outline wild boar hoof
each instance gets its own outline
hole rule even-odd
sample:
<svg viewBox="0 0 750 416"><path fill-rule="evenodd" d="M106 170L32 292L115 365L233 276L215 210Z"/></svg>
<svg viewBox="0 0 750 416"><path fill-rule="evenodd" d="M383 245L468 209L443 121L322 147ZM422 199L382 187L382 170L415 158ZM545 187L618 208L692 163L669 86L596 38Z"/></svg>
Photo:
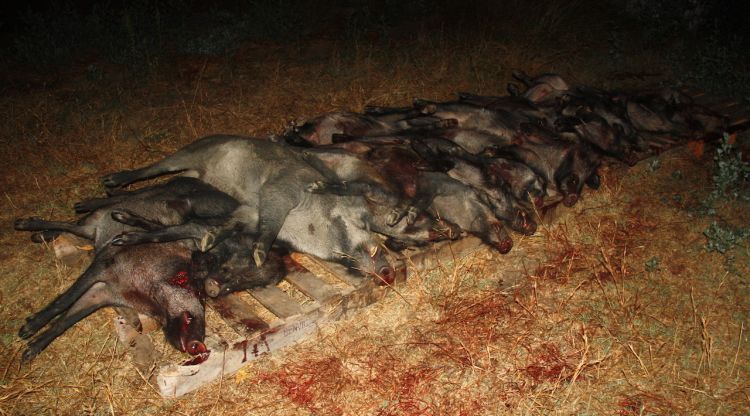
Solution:
<svg viewBox="0 0 750 416"><path fill-rule="evenodd" d="M403 216L397 209L393 209L386 217L386 224L389 226L393 226L397 224Z"/></svg>
<svg viewBox="0 0 750 416"><path fill-rule="evenodd" d="M406 220L408 225L412 225L414 224L416 220L418 215L417 208L413 206L409 206L406 213Z"/></svg>
<svg viewBox="0 0 750 416"><path fill-rule="evenodd" d="M40 352L35 350L37 349L35 348L29 347L23 352L22 357L22 361L23 363L27 363L34 359L38 354Z"/></svg>
<svg viewBox="0 0 750 416"><path fill-rule="evenodd" d="M125 211L117 210L113 210L111 214L111 217L116 221L122 223L126 223L131 216L126 212Z"/></svg>
<svg viewBox="0 0 750 416"><path fill-rule="evenodd" d="M90 211L90 210L86 201L79 201L74 204L74 209L76 214L86 213Z"/></svg>
<svg viewBox="0 0 750 416"><path fill-rule="evenodd" d="M200 242L199 247L201 252L206 252L209 250L214 246L215 242L215 238L214 234L210 232L206 232L202 238Z"/></svg>
<svg viewBox="0 0 750 416"><path fill-rule="evenodd" d="M317 181L310 183L306 186L305 191L311 193L315 193L323 191L327 188L326 183L323 181Z"/></svg>
<svg viewBox="0 0 750 416"><path fill-rule="evenodd" d="M118 180L117 179L117 174L112 174L104 176L101 178L103 185L108 188L114 188L119 186L120 184Z"/></svg>
<svg viewBox="0 0 750 416"><path fill-rule="evenodd" d="M19 338L24 339L24 340L30 338L36 331L32 328L28 322L25 325L20 328L18 334Z"/></svg>
<svg viewBox="0 0 750 416"><path fill-rule="evenodd" d="M138 239L136 233L123 233L116 236L110 241L113 246L122 246L136 244L138 243Z"/></svg>
<svg viewBox="0 0 750 416"><path fill-rule="evenodd" d="M210 278L205 280L204 287L206 294L210 297L214 298L219 296L221 289L221 285L214 279Z"/></svg>
<svg viewBox="0 0 750 416"><path fill-rule="evenodd" d="M254 248L253 257L257 267L261 267L264 263L266 259L266 250L263 245L264 244L258 243L256 243Z"/></svg>

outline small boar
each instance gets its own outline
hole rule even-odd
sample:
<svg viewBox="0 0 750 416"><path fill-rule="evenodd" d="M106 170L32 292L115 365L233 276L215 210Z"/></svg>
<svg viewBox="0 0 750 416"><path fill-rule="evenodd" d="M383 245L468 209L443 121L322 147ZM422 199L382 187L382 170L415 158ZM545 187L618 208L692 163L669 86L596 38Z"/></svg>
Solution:
<svg viewBox="0 0 750 416"><path fill-rule="evenodd" d="M225 228L232 215L240 206L238 200L195 178L177 177L164 184L148 187L132 192L123 192L118 195L105 198L97 198L77 203L75 207L78 213L89 213L74 223L42 220L37 218L20 219L15 222L15 229L23 231L40 231L41 234L32 235L33 240L45 239L49 240L61 232L67 232L91 240L97 250L116 238L115 246L128 240L127 233L135 233L144 229L158 232L168 226L207 231ZM196 245L200 248L205 235L197 233ZM169 241L180 238L165 239L160 241Z"/></svg>
<svg viewBox="0 0 750 416"><path fill-rule="evenodd" d="M213 297L220 297L237 291L278 284L288 272L283 256L285 252L277 248L269 251L266 261L261 267L257 267L252 259L248 254L247 248L253 245L253 237L246 234L240 234L232 238L228 238L207 252L197 251L192 252L191 262L192 278L198 282L203 282L202 286L208 296Z"/></svg>

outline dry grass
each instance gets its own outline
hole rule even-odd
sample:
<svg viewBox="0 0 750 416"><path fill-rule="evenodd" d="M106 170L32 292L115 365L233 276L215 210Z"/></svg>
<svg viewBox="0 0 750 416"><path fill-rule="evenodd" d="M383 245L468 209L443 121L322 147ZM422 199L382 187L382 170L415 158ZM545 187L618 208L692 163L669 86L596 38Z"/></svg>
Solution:
<svg viewBox="0 0 750 416"><path fill-rule="evenodd" d="M557 70L583 81L605 85L610 74L599 54L578 48L549 50L514 39L486 39L476 42L421 32L403 44L385 48L362 46L353 50L325 41L313 41L292 50L271 43L249 45L230 58L185 59L160 78L144 84L117 77L118 67L104 67L110 81L86 81L83 68L73 67L54 87L11 90L0 99L2 155L2 225L0 263L0 340L6 352L0 360L0 414L173 414L274 415L306 414L439 415L514 414L741 414L750 412L750 367L747 245L734 249L731 269L723 256L703 250L706 220L686 210L709 189L708 155L697 161L685 148L661 155L661 168L653 173L644 162L632 168L613 167L606 172L601 191L589 192L575 208L562 211L534 237L519 238L511 254L502 257L486 250L413 277L394 294L345 321L325 325L317 335L299 345L254 362L236 374L180 399L163 400L129 361L109 326L113 312L99 312L69 330L29 365L18 364L23 344L15 335L25 316L40 308L75 279L82 270L57 263L48 248L30 244L22 234L10 231L13 218L32 215L71 219L73 202L102 191L97 178L105 173L150 162L201 136L217 132L263 135L280 131L286 122L336 110L359 110L367 104L407 104L412 97L447 99L457 90L501 93L513 67L535 72ZM748 222L747 205L726 203L719 207L724 217ZM656 54L639 56L643 70L665 65ZM681 170L683 179L674 179L672 171ZM655 257L659 267L645 267Z"/></svg>

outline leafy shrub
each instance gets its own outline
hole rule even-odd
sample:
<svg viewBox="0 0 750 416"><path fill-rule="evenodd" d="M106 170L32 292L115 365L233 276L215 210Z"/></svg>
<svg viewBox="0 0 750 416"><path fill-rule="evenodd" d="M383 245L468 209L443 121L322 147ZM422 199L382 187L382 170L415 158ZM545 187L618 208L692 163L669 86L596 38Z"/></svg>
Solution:
<svg viewBox="0 0 750 416"><path fill-rule="evenodd" d="M706 247L707 251L716 251L723 254L730 250L739 244L747 237L750 236L750 228L739 229L729 226L722 226L714 221L704 232L704 234L708 240Z"/></svg>
<svg viewBox="0 0 750 416"><path fill-rule="evenodd" d="M713 176L713 189L704 202L705 213L716 214L712 204L723 198L730 198L734 200L750 201L750 193L747 188L750 183L750 164L742 160L741 152L737 151L731 143L729 136L725 133L722 139L714 157L715 164ZM717 251L723 254L734 247L750 235L750 227L736 228L729 226L723 226L715 221L703 232L708 240L706 247L708 251Z"/></svg>
<svg viewBox="0 0 750 416"><path fill-rule="evenodd" d="M720 198L727 197L734 199L750 200L750 192L748 192L748 186L750 183L750 163L743 162L741 152L737 151L730 142L729 135L725 133L722 139L714 157L715 165L713 177L713 189L708 199L712 203Z"/></svg>

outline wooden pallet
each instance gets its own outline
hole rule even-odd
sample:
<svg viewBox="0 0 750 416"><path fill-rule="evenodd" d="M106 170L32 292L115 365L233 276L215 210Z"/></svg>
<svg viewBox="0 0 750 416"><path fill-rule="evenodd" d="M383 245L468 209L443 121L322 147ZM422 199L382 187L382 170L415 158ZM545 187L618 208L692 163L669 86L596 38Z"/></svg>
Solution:
<svg viewBox="0 0 750 416"><path fill-rule="evenodd" d="M284 280L312 301L302 304L275 285L248 291L252 298L274 316L274 320L263 319L239 294L231 294L222 298L209 300L208 305L235 333L235 337L217 336L208 318L206 345L211 352L207 360L199 364L170 364L158 365L150 381L164 397L178 397L195 390L215 380L232 374L259 357L298 342L313 334L323 324L347 318L352 312L372 304L383 298L392 288L377 285L372 279L353 276L341 265L326 262L307 256L295 254L295 259L314 263L318 274L307 271L291 272ZM429 270L446 261L468 255L481 247L480 241L472 236L460 240L440 243L420 252L408 252L403 256L394 259L397 285L415 272ZM120 317L114 319L116 332L121 342L129 347L129 353L136 367L146 372L157 355L150 337L144 332L140 333ZM319 276L321 270L335 277L340 284L334 285Z"/></svg>
<svg viewBox="0 0 750 416"><path fill-rule="evenodd" d="M195 390L222 377L230 375L261 356L294 344L312 335L322 324L348 318L353 312L372 304L383 298L392 288L379 286L371 280L350 275L342 266L302 255L298 255L319 267L316 273L308 271L294 272L286 277L285 281L308 298L310 302L301 302L275 286L248 291L249 295L266 310L266 315L274 318L263 318L238 293L211 300L207 304L233 332L233 336L219 336L214 323L207 319L207 331L206 344L211 352L207 360L195 365L169 363L157 366L155 371L151 371L159 355L145 329L141 334L120 317L115 318L115 328L121 342L128 347L134 364L145 374L152 374L149 380L164 397L178 397ZM472 236L460 240L440 243L422 251L407 251L405 256L393 259L397 269L396 286L411 274L432 269L446 261L466 256L481 247L480 241ZM699 104L705 105L727 117L732 127L742 130L747 128L750 112L746 107L730 100L717 100L695 90L683 89ZM322 278L321 272L335 277L338 283L334 285ZM664 139L665 149L655 149L655 153L678 144ZM143 327L155 329L156 325L146 323Z"/></svg>

